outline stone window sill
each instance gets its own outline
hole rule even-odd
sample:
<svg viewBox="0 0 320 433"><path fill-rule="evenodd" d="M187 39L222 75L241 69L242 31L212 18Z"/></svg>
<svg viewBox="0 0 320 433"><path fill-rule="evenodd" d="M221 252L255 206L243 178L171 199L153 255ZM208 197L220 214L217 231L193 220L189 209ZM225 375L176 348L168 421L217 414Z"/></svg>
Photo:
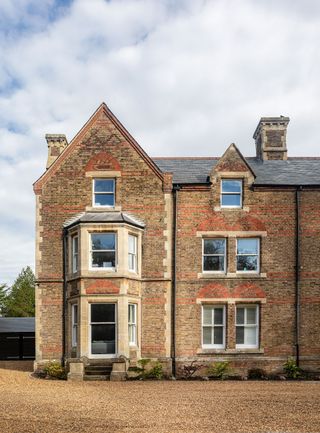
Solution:
<svg viewBox="0 0 320 433"><path fill-rule="evenodd" d="M241 273L224 273L206 272L204 273L198 273L197 277L199 278L197 279L258 279L267 278L267 274L265 273L256 274L254 273L245 273L247 272Z"/></svg>
<svg viewBox="0 0 320 433"><path fill-rule="evenodd" d="M197 350L197 355L232 355L251 354L264 354L264 349L213 349L205 349L201 348Z"/></svg>

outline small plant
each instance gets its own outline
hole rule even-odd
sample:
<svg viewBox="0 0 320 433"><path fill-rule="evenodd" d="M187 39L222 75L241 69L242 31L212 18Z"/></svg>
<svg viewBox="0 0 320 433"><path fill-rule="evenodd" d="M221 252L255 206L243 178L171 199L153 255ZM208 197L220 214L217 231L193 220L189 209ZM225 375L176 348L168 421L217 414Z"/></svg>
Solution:
<svg viewBox="0 0 320 433"><path fill-rule="evenodd" d="M295 379L297 379L300 375L301 377L301 370L297 365L295 361L292 357L289 357L285 364L283 364L284 370L288 378Z"/></svg>
<svg viewBox="0 0 320 433"><path fill-rule="evenodd" d="M267 376L266 372L262 369L257 368L253 368L248 371L248 378L251 379L265 379Z"/></svg>
<svg viewBox="0 0 320 433"><path fill-rule="evenodd" d="M151 363L151 359L141 359L136 363L138 363L139 367L134 367L134 371L138 373L140 373L138 377L141 379L162 379L163 377L163 368L161 363L157 361L158 362L153 362L149 369L147 366Z"/></svg>
<svg viewBox="0 0 320 433"><path fill-rule="evenodd" d="M212 377L213 378L222 380L224 379L231 373L230 364L228 361L223 361L219 362L216 362L211 365L208 369L207 374L208 372L208 377Z"/></svg>
<svg viewBox="0 0 320 433"><path fill-rule="evenodd" d="M64 367L62 367L60 363L56 361L51 361L44 367L44 371L46 374L48 376L52 378L59 379L66 379L66 372Z"/></svg>
<svg viewBox="0 0 320 433"><path fill-rule="evenodd" d="M163 368L161 363L157 361L158 362L155 362L152 368L144 373L144 378L153 379L157 379L159 380L163 378Z"/></svg>
<svg viewBox="0 0 320 433"><path fill-rule="evenodd" d="M191 364L183 366L182 374L185 379L189 379L198 371L202 368L203 368L203 365L199 364L196 364L196 361L192 361Z"/></svg>

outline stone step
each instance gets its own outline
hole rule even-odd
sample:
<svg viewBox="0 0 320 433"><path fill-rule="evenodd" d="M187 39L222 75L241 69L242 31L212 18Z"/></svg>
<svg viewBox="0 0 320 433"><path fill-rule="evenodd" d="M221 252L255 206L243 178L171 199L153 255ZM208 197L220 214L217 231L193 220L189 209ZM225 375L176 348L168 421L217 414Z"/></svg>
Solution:
<svg viewBox="0 0 320 433"><path fill-rule="evenodd" d="M110 380L110 376L108 375L100 375L102 374L96 375L89 375L85 374L83 378L84 381L105 381Z"/></svg>
<svg viewBox="0 0 320 433"><path fill-rule="evenodd" d="M99 372L104 372L111 373L112 369L112 366L89 366L85 367L85 373Z"/></svg>

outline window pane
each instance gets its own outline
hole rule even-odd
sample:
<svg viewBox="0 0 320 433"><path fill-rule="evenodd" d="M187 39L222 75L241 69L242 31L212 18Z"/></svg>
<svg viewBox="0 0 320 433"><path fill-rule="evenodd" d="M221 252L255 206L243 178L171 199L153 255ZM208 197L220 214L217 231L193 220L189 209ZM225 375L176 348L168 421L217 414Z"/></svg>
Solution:
<svg viewBox="0 0 320 433"><path fill-rule="evenodd" d="M239 194L226 194L228 195L223 194L221 197L221 205L224 206L231 206L240 207L241 205L241 195Z"/></svg>
<svg viewBox="0 0 320 433"><path fill-rule="evenodd" d="M223 327L215 327L214 330L214 344L217 344L222 345L223 343Z"/></svg>
<svg viewBox="0 0 320 433"><path fill-rule="evenodd" d="M95 205L100 206L114 206L114 194L95 194Z"/></svg>
<svg viewBox="0 0 320 433"><path fill-rule="evenodd" d="M210 307L203 307L203 324L207 325L211 325L212 323L212 308Z"/></svg>
<svg viewBox="0 0 320 433"><path fill-rule="evenodd" d="M135 254L136 252L136 237L131 235L129 235L128 238L128 252L132 254Z"/></svg>
<svg viewBox="0 0 320 433"><path fill-rule="evenodd" d="M133 304L129 304L129 322L131 323L135 323L135 306Z"/></svg>
<svg viewBox="0 0 320 433"><path fill-rule="evenodd" d="M102 268L115 268L115 252L93 252L92 255L92 267L97 268L97 267Z"/></svg>
<svg viewBox="0 0 320 433"><path fill-rule="evenodd" d="M78 253L78 237L73 237L73 253L76 254Z"/></svg>
<svg viewBox="0 0 320 433"><path fill-rule="evenodd" d="M94 250L114 250L115 248L115 234L113 233L102 233L98 234L91 234L92 248Z"/></svg>
<svg viewBox="0 0 320 433"><path fill-rule="evenodd" d="M91 336L92 340L91 345L92 354L115 354L115 325L107 325L92 325L91 328L92 331Z"/></svg>
<svg viewBox="0 0 320 433"><path fill-rule="evenodd" d="M95 183L94 190L96 192L113 192L114 190L114 180L112 179L107 179L109 180L103 179L95 179Z"/></svg>
<svg viewBox="0 0 320 433"><path fill-rule="evenodd" d="M237 254L258 254L258 239L238 239L237 242Z"/></svg>
<svg viewBox="0 0 320 433"><path fill-rule="evenodd" d="M242 181L238 180L222 180L222 192L235 192L241 193Z"/></svg>
<svg viewBox="0 0 320 433"><path fill-rule="evenodd" d="M115 322L115 305L113 304L91 304L91 322Z"/></svg>
<svg viewBox="0 0 320 433"><path fill-rule="evenodd" d="M238 256L237 259L237 270L240 271L257 271L258 267L258 260L257 256Z"/></svg>
<svg viewBox="0 0 320 433"><path fill-rule="evenodd" d="M236 344L244 344L244 327L237 327L236 330Z"/></svg>
<svg viewBox="0 0 320 433"><path fill-rule="evenodd" d="M211 328L204 327L203 330L203 344L208 344L208 345L212 344L212 328L210 327Z"/></svg>
<svg viewBox="0 0 320 433"><path fill-rule="evenodd" d="M206 271L224 271L224 256L204 256L204 261L203 270Z"/></svg>
<svg viewBox="0 0 320 433"><path fill-rule="evenodd" d="M248 307L247 310L247 324L256 324L256 308L254 307Z"/></svg>
<svg viewBox="0 0 320 433"><path fill-rule="evenodd" d="M245 328L245 344L248 345L256 345L256 327Z"/></svg>
<svg viewBox="0 0 320 433"><path fill-rule="evenodd" d="M244 324L244 312L245 308L237 307L236 312L236 323L239 324Z"/></svg>
<svg viewBox="0 0 320 433"><path fill-rule="evenodd" d="M225 240L223 239L205 239L204 242L204 254L224 254L225 252Z"/></svg>
<svg viewBox="0 0 320 433"><path fill-rule="evenodd" d="M131 343L135 343L135 325L129 325L129 342Z"/></svg>
<svg viewBox="0 0 320 433"><path fill-rule="evenodd" d="M217 325L222 325L223 323L223 308L214 308L214 324Z"/></svg>
<svg viewBox="0 0 320 433"><path fill-rule="evenodd" d="M78 323L78 305L73 305L73 323L76 324Z"/></svg>

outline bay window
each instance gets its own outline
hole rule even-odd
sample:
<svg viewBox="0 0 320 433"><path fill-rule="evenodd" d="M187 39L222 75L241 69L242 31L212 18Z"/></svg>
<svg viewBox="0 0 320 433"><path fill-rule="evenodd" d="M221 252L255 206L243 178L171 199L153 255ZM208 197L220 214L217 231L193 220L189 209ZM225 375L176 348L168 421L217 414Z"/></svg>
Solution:
<svg viewBox="0 0 320 433"><path fill-rule="evenodd" d="M90 267L95 269L98 268L105 268L109 269L114 270L116 266L116 233L91 233L90 244L91 248L90 255Z"/></svg>

